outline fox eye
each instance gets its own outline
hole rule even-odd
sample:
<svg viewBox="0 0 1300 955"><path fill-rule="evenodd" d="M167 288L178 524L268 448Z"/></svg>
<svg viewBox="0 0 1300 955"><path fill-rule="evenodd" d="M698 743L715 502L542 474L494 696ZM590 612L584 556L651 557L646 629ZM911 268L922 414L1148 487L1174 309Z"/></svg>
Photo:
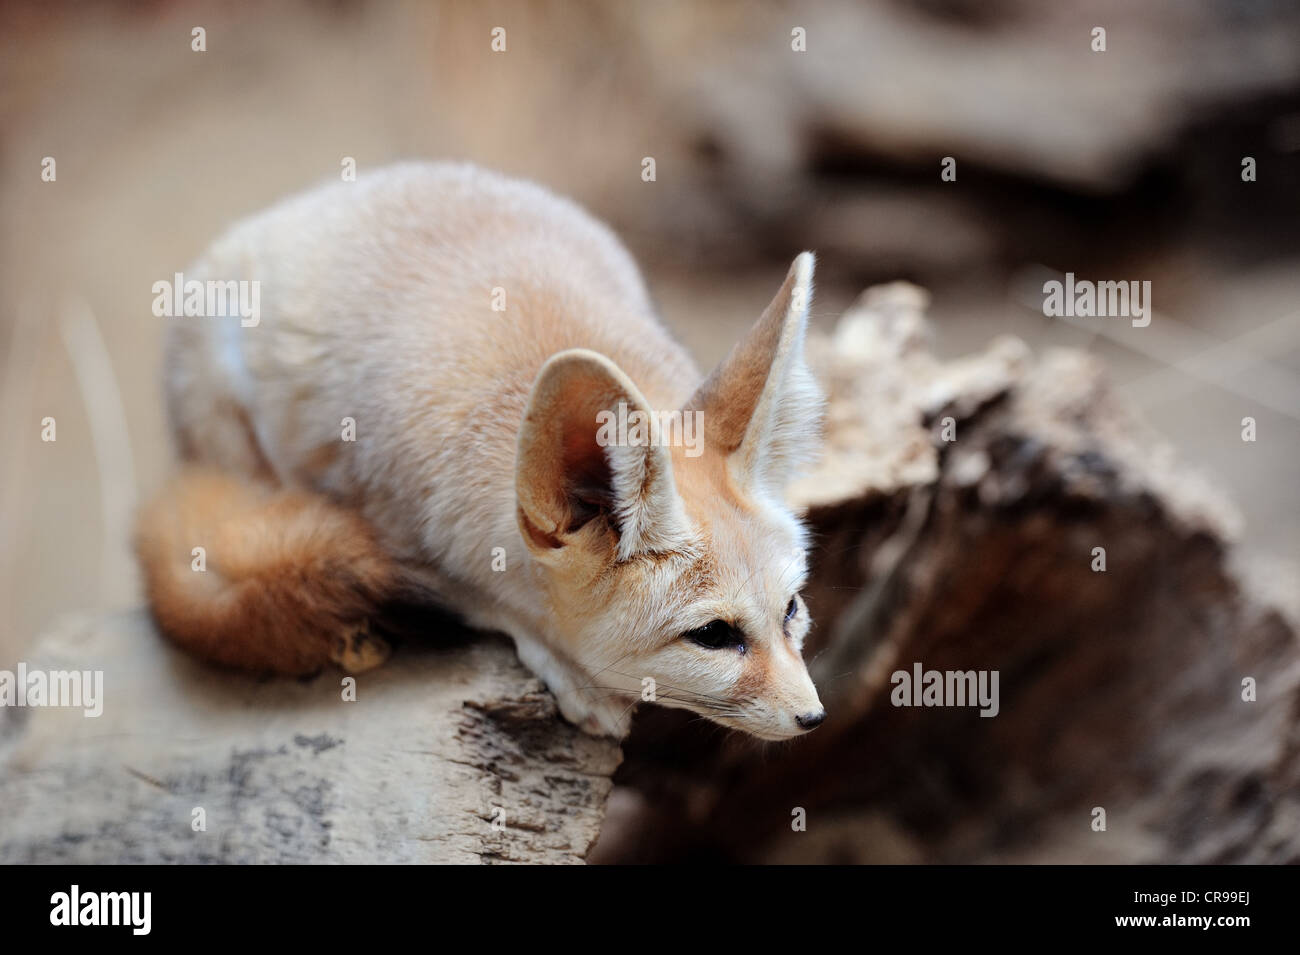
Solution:
<svg viewBox="0 0 1300 955"><path fill-rule="evenodd" d="M706 625L686 632L682 637L706 648L713 649L734 648L743 654L746 649L743 634L731 624L721 620L715 620Z"/></svg>
<svg viewBox="0 0 1300 955"><path fill-rule="evenodd" d="M798 614L798 604L797 597L792 597L785 611L784 620L787 624Z"/></svg>

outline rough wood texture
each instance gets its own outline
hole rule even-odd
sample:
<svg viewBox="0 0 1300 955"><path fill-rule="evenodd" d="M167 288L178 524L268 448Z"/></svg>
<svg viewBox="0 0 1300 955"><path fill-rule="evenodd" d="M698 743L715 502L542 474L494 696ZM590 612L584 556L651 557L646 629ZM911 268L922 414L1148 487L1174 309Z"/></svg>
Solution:
<svg viewBox="0 0 1300 955"><path fill-rule="evenodd" d="M690 732L673 714L647 714L625 746L627 758L594 861L654 861L705 858L755 861L982 862L1181 862L1300 861L1300 656L1294 623L1246 584L1229 562L1234 513L1112 399L1099 363L1080 352L1054 351L1037 358L1012 338L957 362L939 362L924 346L923 292L897 284L872 290L842 320L832 340L814 343L815 357L830 390L830 450L822 469L800 487L818 543L807 599L817 625L807 648L830 716L821 729L796 745L759 748L738 740ZM890 674L917 662L929 670L999 670L1001 713L984 719L974 709L894 707ZM1258 681L1258 702L1241 698L1245 676ZM1107 810L1107 831L1092 831L1094 806ZM796 806L807 811L807 832L791 831ZM1106 548L1106 572L1092 570L1094 547ZM940 438L945 416L956 425L956 441Z"/></svg>
<svg viewBox="0 0 1300 955"><path fill-rule="evenodd" d="M807 649L831 716L815 734L792 745L768 746L713 730L684 714L649 708L639 715L593 860L902 861L1300 861L1300 657L1293 620L1230 565L1234 513L1113 400L1098 362L1077 351L1034 355L1012 338L958 361L941 362L925 347L924 292L908 285L870 289L829 337L810 340L810 356L830 391L827 458L797 489L817 537L809 603L817 624ZM27 658L30 666L104 668L107 704L99 720L60 710L0 710L0 861L580 861L599 830L619 747L584 737L555 718L553 702L499 639L439 650L403 649L385 669L359 679L357 703L342 703L337 674L302 683L260 682L199 666L157 641L141 614L67 627ZM889 674L916 662L935 670L998 670L1001 712L987 720L972 709L891 707ZM208 832L190 832L193 807L207 809ZM1257 680L1258 702L1242 701L1242 678ZM791 831L791 810L807 810L807 832ZM1092 831L1094 806L1107 810L1107 831ZM1093 547L1106 548L1106 572L1093 571ZM952 418L957 440L942 441L944 418ZM494 807L505 809L504 829L492 828Z"/></svg>
<svg viewBox="0 0 1300 955"><path fill-rule="evenodd" d="M342 701L341 674L329 673L304 682L260 681L199 665L160 641L142 613L95 621L76 621L43 640L27 659L29 667L104 669L104 715L86 719L78 709L0 709L0 863L61 862L294 862L572 863L582 861L597 833L619 752L615 744L586 737L559 721L551 696L518 664L508 642L491 638L442 650L403 650L390 665L358 678L355 703ZM192 810L206 811L207 832L191 831Z"/></svg>

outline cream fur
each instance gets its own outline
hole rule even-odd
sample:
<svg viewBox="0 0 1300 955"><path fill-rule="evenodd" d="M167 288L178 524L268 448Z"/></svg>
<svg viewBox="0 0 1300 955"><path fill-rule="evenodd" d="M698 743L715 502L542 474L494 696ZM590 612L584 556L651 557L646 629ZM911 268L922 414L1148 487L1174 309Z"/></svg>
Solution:
<svg viewBox="0 0 1300 955"><path fill-rule="evenodd" d="M781 500L784 486L815 450L822 403L801 354L813 272L812 254L802 254L752 333L702 386L694 363L657 320L636 265L613 234L578 207L538 187L461 164L402 164L293 197L231 229L185 277L260 281L262 321L243 329L236 319L168 318L166 381L173 428L187 460L325 495L364 517L387 553L473 624L512 635L523 661L551 686L566 717L593 732L620 734L647 678L654 679L658 698L768 739L797 735L796 717L821 710L799 652L808 623L804 607L787 627L783 611L805 579L805 532ZM603 464L584 443L583 422L620 401L648 410L690 408L704 412L706 453L696 459L665 446L603 448L609 480L605 516L576 524L586 505L565 481L575 461L599 475ZM680 636L721 616L748 634L747 652L704 649ZM356 442L340 440L345 417L356 420ZM492 311L493 288L505 289L506 311ZM493 548L506 551L506 571L493 570Z"/></svg>

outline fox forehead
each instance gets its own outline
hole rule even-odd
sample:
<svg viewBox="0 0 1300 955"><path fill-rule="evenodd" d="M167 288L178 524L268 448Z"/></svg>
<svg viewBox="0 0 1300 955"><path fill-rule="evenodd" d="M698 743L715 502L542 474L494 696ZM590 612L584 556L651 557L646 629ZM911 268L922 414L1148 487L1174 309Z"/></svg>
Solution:
<svg viewBox="0 0 1300 955"><path fill-rule="evenodd" d="M780 632L783 608L802 585L805 573L804 551L785 542L785 535L751 521L740 527L734 520L723 520L697 536L698 548L692 556L677 554L642 564L638 582L617 588L628 617L638 620L642 631L641 650L652 650L677 640L681 634L720 619L737 626L751 641L761 642L765 636Z"/></svg>
<svg viewBox="0 0 1300 955"><path fill-rule="evenodd" d="M683 609L688 615L702 617L693 627L720 618L739 624L760 626L775 612L779 612L803 584L806 573L806 535L800 522L780 503L755 498L738 491L720 457L708 454L695 458L674 455L674 476L687 515L698 535L702 559L683 575L679 592L691 595Z"/></svg>
<svg viewBox="0 0 1300 955"><path fill-rule="evenodd" d="M806 574L806 561L802 528L787 512L773 509L771 514L755 518L743 515L729 514L714 522L711 529L712 550L718 563L713 600L706 600L714 614L753 631L754 635L779 623L782 610L803 585Z"/></svg>

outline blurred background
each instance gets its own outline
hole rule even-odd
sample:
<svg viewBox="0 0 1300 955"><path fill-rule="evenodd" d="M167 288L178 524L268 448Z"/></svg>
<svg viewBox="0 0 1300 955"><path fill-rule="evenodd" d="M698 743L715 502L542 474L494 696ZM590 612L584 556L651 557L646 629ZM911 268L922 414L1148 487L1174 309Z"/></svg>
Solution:
<svg viewBox="0 0 1300 955"><path fill-rule="evenodd" d="M1265 568L1296 558L1300 506L1300 6L1283 0L1029 2L1018 0L634 4L393 2L6 4L0 14L0 387L0 667L64 613L122 608L140 601L128 536L133 509L172 467L159 388L160 321L151 314L152 283L180 271L225 226L289 193L339 175L344 156L365 170L402 157L465 158L549 185L609 220L642 263L665 318L705 366L718 359L765 305L795 252L811 247L820 256L815 321L827 328L866 285L904 278L931 290L936 352L956 356L1008 331L1037 349L1053 343L1085 348L1103 358L1131 405L1241 507L1241 558ZM1070 271L1082 278L1150 280L1156 316L1148 328L1114 336L1043 317L1042 276ZM1257 417L1259 441L1242 443L1240 419ZM39 440L44 417L57 419L57 442ZM657 181L642 181L642 157L655 157ZM940 179L943 157L956 159L956 182ZM492 28L505 28L506 51L491 50ZM1255 159L1256 181L1242 181L1243 157ZM1093 28L1105 28L1106 52L1094 52ZM56 160L56 180L42 181L44 157ZM206 51L192 50L194 27L204 28ZM806 35L806 52L791 49L796 27Z"/></svg>

